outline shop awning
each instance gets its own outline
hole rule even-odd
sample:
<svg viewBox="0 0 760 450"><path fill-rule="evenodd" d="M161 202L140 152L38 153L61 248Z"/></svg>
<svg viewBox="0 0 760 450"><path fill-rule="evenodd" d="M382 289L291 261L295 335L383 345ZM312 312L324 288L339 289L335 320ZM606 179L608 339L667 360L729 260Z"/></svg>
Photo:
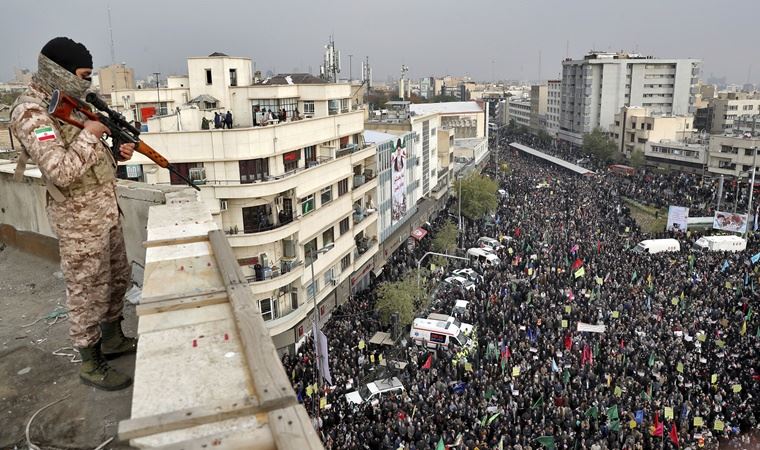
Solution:
<svg viewBox="0 0 760 450"><path fill-rule="evenodd" d="M426 236L427 232L426 230L420 227L419 227L412 231L411 236L412 237L419 241L423 239Z"/></svg>

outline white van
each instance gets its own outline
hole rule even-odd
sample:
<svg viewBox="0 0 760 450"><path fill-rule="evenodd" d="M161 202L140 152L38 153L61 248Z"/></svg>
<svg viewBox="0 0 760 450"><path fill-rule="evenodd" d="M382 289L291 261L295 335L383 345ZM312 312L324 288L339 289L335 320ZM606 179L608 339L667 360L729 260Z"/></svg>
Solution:
<svg viewBox="0 0 760 450"><path fill-rule="evenodd" d="M708 236L702 237L695 242L696 247L704 250L713 251L725 251L736 252L746 250L746 240L738 236L730 235L726 235L724 236Z"/></svg>
<svg viewBox="0 0 760 450"><path fill-rule="evenodd" d="M457 327L467 335L470 335L474 325L460 322L457 318L450 316L446 314L436 313L432 313L428 315L427 319L437 321L442 321L450 323Z"/></svg>
<svg viewBox="0 0 760 450"><path fill-rule="evenodd" d="M466 347L470 341L469 337L461 330L456 326L450 322L420 318L415 318L410 331L410 337L416 345L425 345L429 348L434 349L440 346L445 347L452 343L457 346L462 347Z"/></svg>
<svg viewBox="0 0 760 450"><path fill-rule="evenodd" d="M355 391L345 394L345 398L349 403L358 404L371 401L385 393L394 392L400 392L405 390L405 389L401 381L396 377L378 380L361 387L358 391Z"/></svg>
<svg viewBox="0 0 760 450"><path fill-rule="evenodd" d="M478 245L482 247L486 246L492 248L492 249L497 251L503 248L504 246L497 240L493 238L487 237L480 237L477 242L478 242Z"/></svg>
<svg viewBox="0 0 760 450"><path fill-rule="evenodd" d="M640 253L644 253L655 254L663 252L676 252L680 251L680 243L675 239L653 239L651 240L644 240L642 241L634 247L633 251Z"/></svg>
<svg viewBox="0 0 760 450"><path fill-rule="evenodd" d="M467 253L469 258L472 260L476 260L483 264L487 264L493 266L498 266L502 261L494 254L486 250L481 248L477 248L473 247L473 248L468 249Z"/></svg>

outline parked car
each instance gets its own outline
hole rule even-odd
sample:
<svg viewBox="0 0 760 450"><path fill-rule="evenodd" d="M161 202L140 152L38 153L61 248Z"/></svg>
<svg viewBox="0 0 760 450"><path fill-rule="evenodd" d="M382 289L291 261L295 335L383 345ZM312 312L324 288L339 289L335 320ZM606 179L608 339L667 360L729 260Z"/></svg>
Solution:
<svg viewBox="0 0 760 450"><path fill-rule="evenodd" d="M471 281L476 284L482 282L482 276L470 268L463 268L452 271L452 275L458 277L467 279Z"/></svg>
<svg viewBox="0 0 760 450"><path fill-rule="evenodd" d="M473 282L465 278L458 276L450 276L443 280L446 284L463 288L469 291L474 291L476 286Z"/></svg>
<svg viewBox="0 0 760 450"><path fill-rule="evenodd" d="M392 378L380 379L367 384L366 386L362 386L359 390L345 394L345 398L349 403L358 404L371 401L387 393L405 391L405 388L400 380L396 377L392 377Z"/></svg>

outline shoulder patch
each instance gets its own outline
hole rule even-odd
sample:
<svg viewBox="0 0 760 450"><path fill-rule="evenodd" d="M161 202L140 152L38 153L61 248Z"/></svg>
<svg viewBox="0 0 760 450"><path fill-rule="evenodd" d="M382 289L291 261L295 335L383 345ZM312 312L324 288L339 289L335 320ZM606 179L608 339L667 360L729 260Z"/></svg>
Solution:
<svg viewBox="0 0 760 450"><path fill-rule="evenodd" d="M53 140L57 138L54 128L51 126L47 125L34 129L33 131L37 141L42 142L50 140Z"/></svg>

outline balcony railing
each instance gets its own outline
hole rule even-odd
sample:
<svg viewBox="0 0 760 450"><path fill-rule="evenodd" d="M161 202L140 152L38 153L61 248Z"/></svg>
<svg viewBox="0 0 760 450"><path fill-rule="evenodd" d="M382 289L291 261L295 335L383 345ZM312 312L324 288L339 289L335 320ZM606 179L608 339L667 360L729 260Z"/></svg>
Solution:
<svg viewBox="0 0 760 450"><path fill-rule="evenodd" d="M302 264L302 261L292 258L288 259L284 258L270 266L255 267L259 265L253 265L254 274L246 277L247 281L251 284L268 281L285 275L291 272Z"/></svg>

